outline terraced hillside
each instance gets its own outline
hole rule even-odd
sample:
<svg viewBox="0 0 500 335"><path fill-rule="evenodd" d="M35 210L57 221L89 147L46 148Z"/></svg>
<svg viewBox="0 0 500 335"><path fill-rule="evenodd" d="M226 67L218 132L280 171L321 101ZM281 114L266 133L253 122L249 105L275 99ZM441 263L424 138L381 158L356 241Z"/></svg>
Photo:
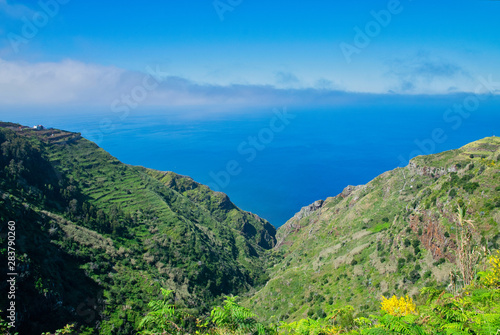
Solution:
<svg viewBox="0 0 500 335"><path fill-rule="evenodd" d="M457 223L457 209L459 205L466 208L466 218L472 220L475 228L473 239L478 251L497 249L500 242L500 137L491 137L470 144L460 149L433 155L413 158L408 166L384 173L365 185L347 187L340 195L306 206L277 231L277 246L273 251L274 265L270 270L270 279L266 286L244 301L245 305L267 319L291 321L307 317L323 317L334 308L342 307L348 304L356 307L358 315L366 315L379 309L380 297L405 294L414 295L424 286L437 286L460 285L449 280L456 270L457 231L462 229Z"/></svg>
<svg viewBox="0 0 500 335"><path fill-rule="evenodd" d="M255 215L238 209L225 194L215 192L185 176L123 164L93 143L74 133L53 129L36 130L15 124L0 122L0 221L16 221L16 255L18 320L20 334L56 330L74 322L79 333L134 334L147 310L147 303L158 299L161 287L173 290L177 314L182 316L183 327L191 327L227 294L243 295L243 303L268 323L282 320L291 321L309 317L313 319L323 318L334 309L351 305L356 309L355 316L363 316L379 310L380 296L409 294L418 300L417 292L424 286L447 287L452 291L461 286L457 266L457 250L464 227L457 222L457 207L465 208L474 252L483 253L499 248L500 237L500 138L493 137L474 142L460 149L433 155L414 158L408 166L384 173L366 185L347 187L341 194L306 206L276 232L269 223ZM0 254L5 255L6 224L1 224ZM6 295L0 297L0 309L6 311ZM0 265L2 276L8 273L5 262ZM6 280L1 279L0 289L7 290Z"/></svg>
<svg viewBox="0 0 500 335"><path fill-rule="evenodd" d="M170 172L161 172L123 164L93 143L74 133L57 130L35 130L15 124L2 123L0 129L0 221L17 221L17 267L20 278L18 282L19 321L21 333L39 333L56 329L74 321L80 326L112 334L133 333L149 302L159 294L160 286L174 290L182 308L192 314L204 313L224 294L238 294L266 282L264 251L275 246L275 230L269 223L255 215L239 210L225 194L213 192L189 178ZM6 225L2 224L2 255L5 251ZM3 262L0 267L1 275L8 273ZM0 309L5 310L5 299L3 295ZM1 289L6 290L6 281L2 280Z"/></svg>

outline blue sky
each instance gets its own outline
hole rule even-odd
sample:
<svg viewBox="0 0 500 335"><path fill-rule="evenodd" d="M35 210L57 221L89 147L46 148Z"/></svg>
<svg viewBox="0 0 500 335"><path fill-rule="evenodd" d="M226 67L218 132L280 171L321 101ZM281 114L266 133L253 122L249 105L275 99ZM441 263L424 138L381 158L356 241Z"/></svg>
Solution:
<svg viewBox="0 0 500 335"><path fill-rule="evenodd" d="M150 88L140 103L158 106L169 105L239 105L310 102L321 95L327 103L335 104L346 99L346 94L444 94L475 91L481 79L491 76L493 82L500 82L500 1L475 0L435 1L422 0L358 1L292 1L282 2L257 0L109 1L45 0L37 1L0 0L0 106L34 105L39 106L63 105L108 106L147 81ZM145 78L154 72L154 79Z"/></svg>

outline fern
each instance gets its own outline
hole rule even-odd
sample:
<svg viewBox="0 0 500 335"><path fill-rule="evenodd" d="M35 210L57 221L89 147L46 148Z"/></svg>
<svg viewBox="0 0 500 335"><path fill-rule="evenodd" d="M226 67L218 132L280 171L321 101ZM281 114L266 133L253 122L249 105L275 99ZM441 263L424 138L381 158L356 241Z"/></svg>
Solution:
<svg viewBox="0 0 500 335"><path fill-rule="evenodd" d="M363 335L390 335L397 334L397 333L391 330L389 330L385 328L381 328L375 327L377 328L364 329L362 332Z"/></svg>
<svg viewBox="0 0 500 335"><path fill-rule="evenodd" d="M437 288L429 287L425 287L421 290L421 294L425 295L426 294L428 295L426 303L429 304L433 302L435 300L441 297L445 294L445 291L436 289Z"/></svg>
<svg viewBox="0 0 500 335"><path fill-rule="evenodd" d="M426 335L426 333L420 326L416 324L416 319L414 316L410 317L397 317L387 314L380 319L381 324L387 329L396 332L397 334L414 335Z"/></svg>
<svg viewBox="0 0 500 335"><path fill-rule="evenodd" d="M177 333L182 334L183 330L175 321L176 312L175 307L176 306L169 303L173 291L161 288L161 293L163 297L161 300L153 300L148 303L148 307L152 310L139 322L139 329L144 329L143 334L152 334L160 332Z"/></svg>
<svg viewBox="0 0 500 335"><path fill-rule="evenodd" d="M262 335L269 334L270 330L265 327L256 321L256 315L249 310L241 306L236 303L236 297L227 297L223 307L215 307L211 312L211 320L218 328L227 330L233 332L242 332L245 334L255 334Z"/></svg>

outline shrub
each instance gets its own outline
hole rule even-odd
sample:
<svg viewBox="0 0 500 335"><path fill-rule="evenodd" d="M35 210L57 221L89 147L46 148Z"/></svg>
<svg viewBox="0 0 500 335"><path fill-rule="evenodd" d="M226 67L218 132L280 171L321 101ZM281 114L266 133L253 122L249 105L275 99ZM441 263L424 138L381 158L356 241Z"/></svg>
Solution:
<svg viewBox="0 0 500 335"><path fill-rule="evenodd" d="M316 315L320 318L325 318L327 315L325 311L321 308L320 308L316 311Z"/></svg>
<svg viewBox="0 0 500 335"><path fill-rule="evenodd" d="M399 258L398 261L397 270L398 272L404 267L406 260L403 258Z"/></svg>
<svg viewBox="0 0 500 335"><path fill-rule="evenodd" d="M410 278L409 278L412 283L414 283L418 281L421 277L418 271L415 269L410 272Z"/></svg>
<svg viewBox="0 0 500 335"><path fill-rule="evenodd" d="M411 314L416 314L416 306L412 299L408 296L399 298L395 295L388 299L382 296L381 309L392 316L405 316Z"/></svg>
<svg viewBox="0 0 500 335"><path fill-rule="evenodd" d="M440 258L439 260L433 263L434 266L438 266L444 263L445 263L446 259L445 261L445 258Z"/></svg>
<svg viewBox="0 0 500 335"><path fill-rule="evenodd" d="M416 256L418 256L421 251L419 247L415 247L414 250L415 257Z"/></svg>
<svg viewBox="0 0 500 335"><path fill-rule="evenodd" d="M500 287L500 253L497 249L496 253L490 256L487 261L491 269L487 272L481 273L481 281L484 286L496 288Z"/></svg>
<svg viewBox="0 0 500 335"><path fill-rule="evenodd" d="M456 197L457 193L456 189L452 189L451 191L450 189L449 196L452 198Z"/></svg>
<svg viewBox="0 0 500 335"><path fill-rule="evenodd" d="M480 186L479 183L475 182L471 183L468 183L463 186L464 190L470 194L471 194Z"/></svg>

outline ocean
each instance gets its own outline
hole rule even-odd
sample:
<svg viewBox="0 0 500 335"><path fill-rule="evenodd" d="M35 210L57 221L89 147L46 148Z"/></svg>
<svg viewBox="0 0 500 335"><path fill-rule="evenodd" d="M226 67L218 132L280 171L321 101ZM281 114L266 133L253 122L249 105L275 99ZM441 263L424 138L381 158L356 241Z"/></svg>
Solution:
<svg viewBox="0 0 500 335"><path fill-rule="evenodd" d="M409 159L420 154L429 154L457 148L487 136L500 135L500 102L496 98L481 102L480 106L468 106L469 111L452 107L463 102L463 98L457 96L425 101L369 104L345 106L309 108L302 106L243 108L233 112L214 112L202 108L136 109L126 115L102 111L83 112L81 108L71 112L51 111L3 116L2 120L31 125L37 124L79 132L125 163L186 175L201 183L209 185L212 189L226 193L239 208L258 214L278 228L303 207L317 200L337 195L348 185L365 184L381 173L407 164Z"/></svg>

